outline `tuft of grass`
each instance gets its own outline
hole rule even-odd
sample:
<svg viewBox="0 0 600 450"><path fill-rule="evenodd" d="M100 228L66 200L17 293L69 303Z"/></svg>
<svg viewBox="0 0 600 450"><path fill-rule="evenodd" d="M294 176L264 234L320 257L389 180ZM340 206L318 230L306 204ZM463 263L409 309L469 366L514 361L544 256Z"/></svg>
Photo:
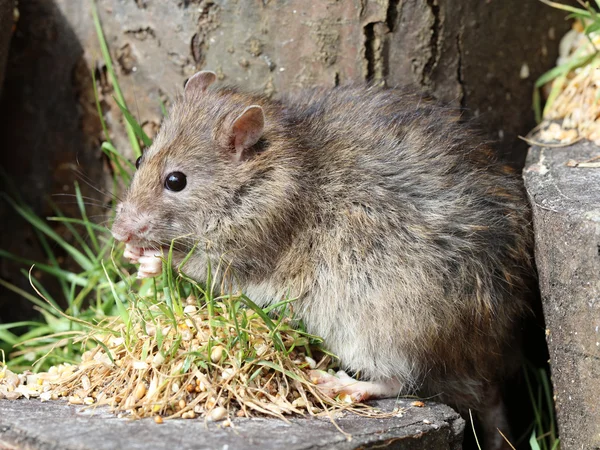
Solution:
<svg viewBox="0 0 600 450"><path fill-rule="evenodd" d="M547 0L539 0L543 3L555 8L568 12L567 19L574 19L575 23L587 40L588 45L581 45L571 54L566 57L563 62L540 76L535 82L533 96L533 104L536 120L539 124L543 119L552 115L551 111L557 108L556 102L565 103L560 94L567 89L577 70L585 67L596 68L600 67L600 49L598 49L600 28L600 2L595 1L596 7L587 2L580 1L581 7L575 7L561 3ZM541 89L548 83L552 83L544 108L542 109ZM599 97L600 92L596 96L596 101Z"/></svg>
<svg viewBox="0 0 600 450"><path fill-rule="evenodd" d="M548 372L543 368L538 368L528 365L524 371L530 402L533 408L535 418L529 439L529 443L532 450L556 450L560 448L560 442L557 429L554 410L553 394Z"/></svg>

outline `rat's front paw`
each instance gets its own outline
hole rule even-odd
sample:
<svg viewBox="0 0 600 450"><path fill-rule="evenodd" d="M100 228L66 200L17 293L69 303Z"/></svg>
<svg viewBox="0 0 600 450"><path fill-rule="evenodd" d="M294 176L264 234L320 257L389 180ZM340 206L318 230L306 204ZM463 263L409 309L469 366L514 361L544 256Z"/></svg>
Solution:
<svg viewBox="0 0 600 450"><path fill-rule="evenodd" d="M149 278L159 276L162 272L162 254L161 250L147 249L126 244L123 256L131 262L135 264L140 263L137 276L139 278Z"/></svg>
<svg viewBox="0 0 600 450"><path fill-rule="evenodd" d="M139 259L142 255L144 251L144 249L143 248L134 246L130 244L126 244L125 247L124 254L123 252L123 257L129 260L130 262L135 264L138 263Z"/></svg>
<svg viewBox="0 0 600 450"><path fill-rule="evenodd" d="M140 264L137 277L140 278L150 278L158 276L162 273L162 252L159 250L147 249L143 249L141 256L139 256L138 260Z"/></svg>

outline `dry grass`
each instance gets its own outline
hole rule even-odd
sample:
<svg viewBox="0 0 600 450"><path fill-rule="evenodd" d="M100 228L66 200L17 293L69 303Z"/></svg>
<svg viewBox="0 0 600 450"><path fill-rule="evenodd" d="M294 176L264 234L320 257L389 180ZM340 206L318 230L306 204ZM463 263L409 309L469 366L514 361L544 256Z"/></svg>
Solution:
<svg viewBox="0 0 600 450"><path fill-rule="evenodd" d="M243 295L224 295L214 298L197 284L181 275L175 281L184 281L193 293L185 298L177 296L182 286L171 285L164 291L169 299L155 293L143 297L133 293L129 308L120 315L108 318L102 323L89 327L76 340L91 349L83 353L80 364L60 364L38 374L27 372L17 375L0 364L0 398L35 397L44 401L62 398L76 405L106 405L113 411L134 418L155 417L158 423L171 418L222 420L228 425L231 418L269 415L285 419L285 415L327 415L344 410L383 417L387 415L364 405L352 404L350 397L341 395L334 399L327 397L310 379L309 370L326 370L334 367L334 358L321 350L318 339L297 328L292 319L291 301L282 301L274 310L278 310L273 319Z"/></svg>
<svg viewBox="0 0 600 450"><path fill-rule="evenodd" d="M547 98L540 125L535 136L535 140L569 145L581 139L587 139L600 145L600 66L600 57L598 51L600 47L600 33L598 29L600 20L594 13L589 18L582 15L583 11L574 23L572 28L561 40L559 50L560 55L556 67L541 77L535 85L545 91Z"/></svg>

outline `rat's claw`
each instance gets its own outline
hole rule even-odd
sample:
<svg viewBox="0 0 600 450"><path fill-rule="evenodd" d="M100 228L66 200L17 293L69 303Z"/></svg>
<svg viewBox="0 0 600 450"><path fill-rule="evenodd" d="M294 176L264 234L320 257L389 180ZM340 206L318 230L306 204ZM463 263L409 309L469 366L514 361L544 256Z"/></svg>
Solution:
<svg viewBox="0 0 600 450"><path fill-rule="evenodd" d="M362 402L372 398L377 398L392 397L398 395L401 389L401 385L398 381L393 379L375 382L355 380L343 371L339 371L334 375L318 370L313 370L309 373L312 382L318 385L318 389L331 398L344 395L353 402Z"/></svg>
<svg viewBox="0 0 600 450"><path fill-rule="evenodd" d="M140 266L138 270L137 278L149 278L159 276L162 272L162 258L161 260L162 253L158 250L146 249L142 249L142 255L138 259Z"/></svg>

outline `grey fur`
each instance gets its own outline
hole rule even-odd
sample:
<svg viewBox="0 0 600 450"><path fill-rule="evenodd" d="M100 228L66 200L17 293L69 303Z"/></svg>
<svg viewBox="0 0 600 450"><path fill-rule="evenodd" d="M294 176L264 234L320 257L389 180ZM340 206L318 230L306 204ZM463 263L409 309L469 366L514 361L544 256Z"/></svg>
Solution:
<svg viewBox="0 0 600 450"><path fill-rule="evenodd" d="M489 147L462 123L455 111L440 106L410 90L358 86L304 91L277 102L229 89L191 92L175 103L152 147L146 153L113 227L118 231L128 228L140 246L163 244L185 235L178 243L183 251L199 240L213 259L223 258L224 266L253 300L264 306L289 293L298 298L294 308L312 333L319 334L347 368L371 380L400 379L406 394L416 389L442 398L463 409L484 410L486 394L514 367L515 340L522 315L526 310L526 279L531 275L529 211L519 181L510 169L495 162ZM264 135L244 162L234 162L230 150L216 144L232 119L254 103L263 107L265 115ZM189 186L177 194L163 189L164 176L175 169L187 174ZM200 280L206 276L206 255L200 251L183 270ZM133 232L141 225L133 217L141 212L150 228L146 234Z"/></svg>

